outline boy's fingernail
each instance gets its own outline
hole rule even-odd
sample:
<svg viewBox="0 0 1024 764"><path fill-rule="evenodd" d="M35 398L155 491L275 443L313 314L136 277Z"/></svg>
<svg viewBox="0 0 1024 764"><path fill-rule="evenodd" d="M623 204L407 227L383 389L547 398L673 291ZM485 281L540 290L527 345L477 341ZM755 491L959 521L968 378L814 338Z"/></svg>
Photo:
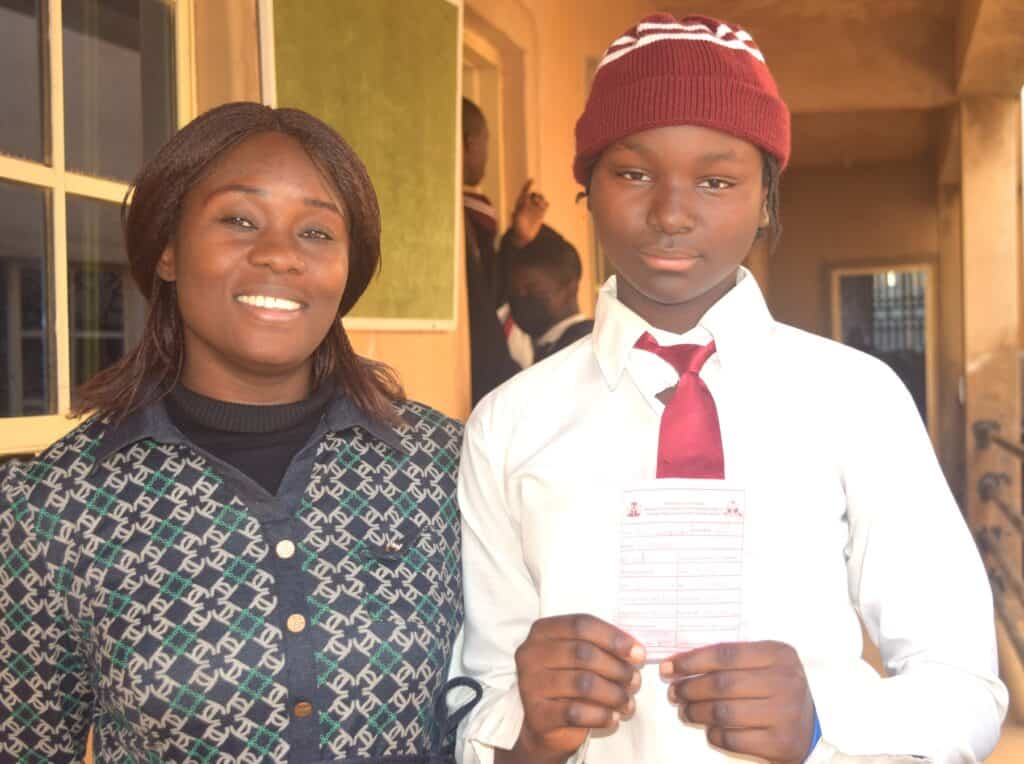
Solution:
<svg viewBox="0 0 1024 764"><path fill-rule="evenodd" d="M677 700L675 692L675 685L670 685L667 692L668 699L670 703L675 704Z"/></svg>
<svg viewBox="0 0 1024 764"><path fill-rule="evenodd" d="M639 671L635 671L631 679L629 687L633 690L639 689L641 685L642 681L641 673Z"/></svg>
<svg viewBox="0 0 1024 764"><path fill-rule="evenodd" d="M615 724L619 722L621 718L621 714L617 711L612 713L612 720Z"/></svg>
<svg viewBox="0 0 1024 764"><path fill-rule="evenodd" d="M634 644L629 653L630 660L636 663L642 663L645 657L646 651L641 645Z"/></svg>
<svg viewBox="0 0 1024 764"><path fill-rule="evenodd" d="M666 660L660 664L659 671L662 676L671 676L673 673L673 665L670 660Z"/></svg>

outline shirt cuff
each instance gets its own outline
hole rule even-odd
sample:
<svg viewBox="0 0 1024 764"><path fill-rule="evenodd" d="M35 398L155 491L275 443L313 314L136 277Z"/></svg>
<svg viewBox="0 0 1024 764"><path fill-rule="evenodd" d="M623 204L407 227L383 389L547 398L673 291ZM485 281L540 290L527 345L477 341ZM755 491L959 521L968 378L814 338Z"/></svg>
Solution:
<svg viewBox="0 0 1024 764"><path fill-rule="evenodd" d="M520 733L524 719L524 713L517 685L513 685L505 691L487 690L479 705L464 723L460 736L463 740L464 752L464 761L468 764L494 764L494 749L499 748L509 750L513 747Z"/></svg>
<svg viewBox="0 0 1024 764"><path fill-rule="evenodd" d="M820 739L805 764L936 764L932 759L925 757L894 755L846 755L842 753L824 739Z"/></svg>
<svg viewBox="0 0 1024 764"><path fill-rule="evenodd" d="M487 692L468 720L464 721L460 736L461 750L459 760L465 764L493 764L495 749L511 750L518 739L525 717L517 683L504 692L492 690ZM584 761L590 740L589 734L578 750L567 760L566 764L577 764Z"/></svg>

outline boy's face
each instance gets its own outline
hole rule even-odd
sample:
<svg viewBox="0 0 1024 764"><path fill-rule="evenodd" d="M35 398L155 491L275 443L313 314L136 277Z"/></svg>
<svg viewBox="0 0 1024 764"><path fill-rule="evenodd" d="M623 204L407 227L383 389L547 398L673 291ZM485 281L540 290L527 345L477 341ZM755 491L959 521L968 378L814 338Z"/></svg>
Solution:
<svg viewBox="0 0 1024 764"><path fill-rule="evenodd" d="M592 171L589 201L601 247L618 275L618 298L657 328L681 333L695 326L703 313L734 285L737 267L747 256L755 240L758 227L768 224L761 152L753 144L714 129L686 125L658 128L634 134L606 148Z"/></svg>
<svg viewBox="0 0 1024 764"><path fill-rule="evenodd" d="M577 281L562 281L557 274L545 269L529 266L518 266L510 269L508 277L508 298L513 319L520 328L533 337L540 337L559 321L575 313Z"/></svg>

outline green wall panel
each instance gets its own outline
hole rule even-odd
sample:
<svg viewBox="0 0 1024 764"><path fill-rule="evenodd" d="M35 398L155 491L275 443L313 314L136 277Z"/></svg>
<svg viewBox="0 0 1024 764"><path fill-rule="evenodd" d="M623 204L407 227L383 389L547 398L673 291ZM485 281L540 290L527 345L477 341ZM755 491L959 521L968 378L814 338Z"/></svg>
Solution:
<svg viewBox="0 0 1024 764"><path fill-rule="evenodd" d="M458 9L446 0L274 0L277 105L305 109L330 124L352 145L367 166L380 200L383 222L383 269L351 315L363 318L453 320L456 194L455 175L458 26Z"/></svg>

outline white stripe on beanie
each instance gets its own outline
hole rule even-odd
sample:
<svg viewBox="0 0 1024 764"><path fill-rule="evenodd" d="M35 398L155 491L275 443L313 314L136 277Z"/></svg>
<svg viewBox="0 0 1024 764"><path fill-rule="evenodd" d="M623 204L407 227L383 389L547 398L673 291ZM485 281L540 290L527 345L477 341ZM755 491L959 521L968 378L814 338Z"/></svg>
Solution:
<svg viewBox="0 0 1024 764"><path fill-rule="evenodd" d="M701 23L684 25L677 22L646 22L637 25L638 37L624 35L613 42L598 65L597 70L606 64L611 63L641 48L656 42L667 40L689 40L710 42L733 50L745 51L764 64L765 58L750 35L743 30L734 30L723 23L713 32L709 26Z"/></svg>

